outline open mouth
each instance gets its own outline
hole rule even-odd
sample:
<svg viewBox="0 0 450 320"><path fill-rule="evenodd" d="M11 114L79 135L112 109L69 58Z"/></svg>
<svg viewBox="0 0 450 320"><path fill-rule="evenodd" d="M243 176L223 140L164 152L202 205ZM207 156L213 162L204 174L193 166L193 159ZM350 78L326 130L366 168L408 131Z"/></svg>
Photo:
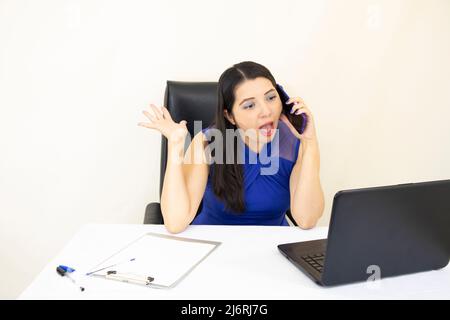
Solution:
<svg viewBox="0 0 450 320"><path fill-rule="evenodd" d="M259 127L259 130L262 135L268 137L270 137L274 132L275 131L274 124L275 123L271 122Z"/></svg>

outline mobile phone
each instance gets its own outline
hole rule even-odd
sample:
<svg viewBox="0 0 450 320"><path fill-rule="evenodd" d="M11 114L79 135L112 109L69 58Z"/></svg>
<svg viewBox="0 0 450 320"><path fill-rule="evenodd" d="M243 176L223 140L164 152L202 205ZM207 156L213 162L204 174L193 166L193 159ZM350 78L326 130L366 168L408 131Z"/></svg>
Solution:
<svg viewBox="0 0 450 320"><path fill-rule="evenodd" d="M295 115L294 113L290 113L291 109L294 104L294 103L287 104L286 102L289 100L289 97L287 93L286 93L281 85L277 84L276 89L279 95L282 102L283 109L282 111L286 116L290 122L296 129L301 135L304 131L306 127L307 121L307 115L303 113L299 115Z"/></svg>

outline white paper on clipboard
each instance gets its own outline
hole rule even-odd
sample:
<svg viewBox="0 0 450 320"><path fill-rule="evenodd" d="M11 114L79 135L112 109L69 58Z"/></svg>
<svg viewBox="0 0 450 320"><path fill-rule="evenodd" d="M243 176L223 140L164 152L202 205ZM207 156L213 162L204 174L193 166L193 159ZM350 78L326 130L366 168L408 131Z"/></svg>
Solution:
<svg viewBox="0 0 450 320"><path fill-rule="evenodd" d="M121 274L130 274L155 278L148 287L163 288L171 288L175 286L214 250L222 243L220 242L187 238L149 232L145 234L118 251L102 262L90 270L90 271L101 270L92 274L94 276L106 277L107 272L113 270Z"/></svg>

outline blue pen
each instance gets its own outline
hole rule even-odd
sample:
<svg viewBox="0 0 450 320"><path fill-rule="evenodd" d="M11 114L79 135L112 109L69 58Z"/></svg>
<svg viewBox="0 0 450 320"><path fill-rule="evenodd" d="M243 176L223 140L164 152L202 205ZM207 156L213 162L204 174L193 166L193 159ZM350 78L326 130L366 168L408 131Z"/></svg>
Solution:
<svg viewBox="0 0 450 320"><path fill-rule="evenodd" d="M76 285L77 285L76 281L70 276L70 272L71 273L75 271L76 270L68 266L60 265L56 268L57 273L62 276L66 276L68 278ZM80 290L83 291L86 289L80 285Z"/></svg>

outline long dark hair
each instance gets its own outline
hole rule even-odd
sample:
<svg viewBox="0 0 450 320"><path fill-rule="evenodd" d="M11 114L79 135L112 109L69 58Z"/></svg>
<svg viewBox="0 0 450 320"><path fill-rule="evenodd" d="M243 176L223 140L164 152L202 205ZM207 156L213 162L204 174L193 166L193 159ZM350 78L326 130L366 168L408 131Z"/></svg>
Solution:
<svg viewBox="0 0 450 320"><path fill-rule="evenodd" d="M276 87L276 82L270 71L262 65L251 61L245 61L234 65L223 72L218 81L218 103L217 112L212 127L218 129L222 135L223 139L223 161L216 161L211 164L213 191L218 198L225 202L227 209L237 213L241 213L245 211L244 183L243 172L243 165L237 162L237 144L233 142L227 141L226 129L238 129L237 126L232 124L223 114L226 109L228 114L232 115L232 107L235 101L235 90L238 85L247 80L252 80L259 77L265 78L272 82L273 86ZM229 145L234 147L234 163L228 163L227 159L227 149L230 153Z"/></svg>

